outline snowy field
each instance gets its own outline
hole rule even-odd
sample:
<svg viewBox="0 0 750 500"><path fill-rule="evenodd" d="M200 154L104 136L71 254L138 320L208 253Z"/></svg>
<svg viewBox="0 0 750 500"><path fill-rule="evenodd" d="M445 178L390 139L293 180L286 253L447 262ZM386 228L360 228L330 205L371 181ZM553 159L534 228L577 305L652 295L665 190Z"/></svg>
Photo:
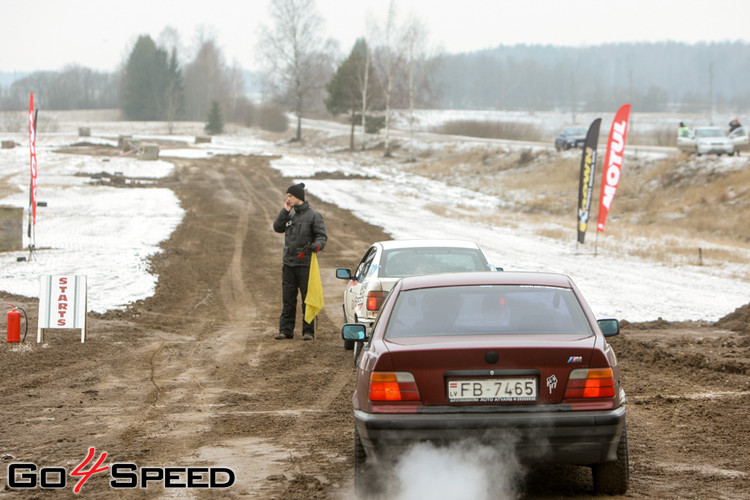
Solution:
<svg viewBox="0 0 750 500"><path fill-rule="evenodd" d="M89 310L100 312L123 307L154 292L157 277L148 272L148 260L182 220L183 212L175 195L165 188L121 189L91 184L89 174L123 172L125 176L160 177L168 175L172 168L167 155L199 158L219 154L285 154L271 165L293 182L304 181L310 194L353 212L358 218L381 227L396 239L450 237L478 241L495 265L511 270L536 270L558 272L571 276L583 292L597 316L640 321L662 318L666 320L715 320L750 302L750 283L731 276L747 276L746 271L690 266L677 267L583 251L573 244L542 238L530 227L519 229L474 222L476 211L491 210L499 205L496 198L406 173L395 163L361 166L340 156L289 154L282 147L259 140L247 131L214 137L212 144L192 145L194 136L169 136L170 140L184 141L185 148L162 150L160 160L155 162L126 157L101 158L53 153L54 148L82 140L76 135L62 133L38 136L39 200L48 202L46 207L39 207L35 241L37 248L30 261L17 261L18 256L28 256L28 251L0 253L0 290L38 298L40 276L51 274L82 274L88 276ZM0 150L0 178L7 187L17 191L1 199L0 204L28 208L28 139L19 133L12 138L25 146ZM119 124L92 124L92 141L116 145L116 129ZM321 171L371 177L368 181L360 178L319 180L310 178ZM426 207L427 201L447 206L450 217L437 215ZM164 131L150 130L148 124L133 134L146 139ZM328 263L322 254L322 266L353 266L356 262ZM29 244L24 219L24 247ZM472 219L460 217L469 207Z"/></svg>

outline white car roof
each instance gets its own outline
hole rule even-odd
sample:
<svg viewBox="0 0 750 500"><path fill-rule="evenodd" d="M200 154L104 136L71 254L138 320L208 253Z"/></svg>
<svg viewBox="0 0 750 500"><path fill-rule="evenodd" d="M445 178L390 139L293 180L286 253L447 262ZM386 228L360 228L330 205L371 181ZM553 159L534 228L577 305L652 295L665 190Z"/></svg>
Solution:
<svg viewBox="0 0 750 500"><path fill-rule="evenodd" d="M467 240L449 239L407 239L403 240L389 240L376 242L375 245L379 245L385 250L400 248L431 247L444 247L467 248L475 249L479 248L478 244L472 241Z"/></svg>

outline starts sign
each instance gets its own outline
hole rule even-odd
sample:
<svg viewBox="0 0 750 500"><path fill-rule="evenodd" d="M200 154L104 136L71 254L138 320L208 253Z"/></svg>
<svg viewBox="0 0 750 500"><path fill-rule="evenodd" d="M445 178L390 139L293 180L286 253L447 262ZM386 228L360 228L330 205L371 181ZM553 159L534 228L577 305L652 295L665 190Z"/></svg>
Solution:
<svg viewBox="0 0 750 500"><path fill-rule="evenodd" d="M87 280L86 276L77 275L73 276L63 275L65 276L42 276L40 286L40 298L37 343L43 342L43 329L81 329L81 342L85 342L87 306Z"/></svg>

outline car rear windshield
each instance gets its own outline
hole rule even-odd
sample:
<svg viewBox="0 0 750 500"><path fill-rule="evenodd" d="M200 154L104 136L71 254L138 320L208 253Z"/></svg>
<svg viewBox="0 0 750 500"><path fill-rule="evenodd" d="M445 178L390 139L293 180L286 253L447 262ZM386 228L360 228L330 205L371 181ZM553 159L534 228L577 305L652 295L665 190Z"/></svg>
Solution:
<svg viewBox="0 0 750 500"><path fill-rule="evenodd" d="M570 289L538 286L503 286L459 286L410 290L399 293L390 316L385 334L385 338L467 334L578 334L589 335L593 333L579 302Z"/></svg>
<svg viewBox="0 0 750 500"><path fill-rule="evenodd" d="M433 247L429 248L407 248L387 250L383 252L380 263L381 267L379 277L391 277L398 278L417 275L434 274L449 272L484 271L489 270L488 264L482 253L476 249L466 248Z"/></svg>

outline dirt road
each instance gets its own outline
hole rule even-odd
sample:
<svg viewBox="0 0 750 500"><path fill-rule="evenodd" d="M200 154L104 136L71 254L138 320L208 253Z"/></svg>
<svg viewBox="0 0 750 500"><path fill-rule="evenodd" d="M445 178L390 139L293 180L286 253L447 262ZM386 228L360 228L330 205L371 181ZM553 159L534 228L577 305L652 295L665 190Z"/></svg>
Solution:
<svg viewBox="0 0 750 500"><path fill-rule="evenodd" d="M289 182L268 166L269 158L233 156L178 160L176 177L161 182L177 193L187 214L152 265L159 278L156 294L122 311L89 315L88 341L82 344L61 331L47 334L47 344L37 345L32 332L23 344L0 343L0 363L4 379L0 387L0 461L1 498L72 497L77 478L68 475L65 487L49 491L8 489L8 465L34 462L39 468L61 467L70 472L83 461L90 447L107 453L106 464L129 463L141 468L176 467L231 468L236 482L229 488L165 488L156 480L143 489L112 489L108 473L93 474L80 492L91 497L180 497L338 499L353 498L351 476L353 427L350 407L354 373L349 351L343 350L340 338L342 282L334 279L335 266L353 267L369 243L389 236L338 208L311 197L311 205L325 217L330 242L320 257L326 306L320 318L318 336L313 342L273 340L280 310L280 256L283 237L270 228ZM746 419L750 405L750 335L747 306L723 323L628 324L612 343L621 361L629 400L628 419L632 473L629 498L745 498L750 490L750 433ZM528 470L517 486L519 498L591 498L592 485L588 468L551 467ZM25 307L36 326L37 301L3 294L0 299Z"/></svg>

